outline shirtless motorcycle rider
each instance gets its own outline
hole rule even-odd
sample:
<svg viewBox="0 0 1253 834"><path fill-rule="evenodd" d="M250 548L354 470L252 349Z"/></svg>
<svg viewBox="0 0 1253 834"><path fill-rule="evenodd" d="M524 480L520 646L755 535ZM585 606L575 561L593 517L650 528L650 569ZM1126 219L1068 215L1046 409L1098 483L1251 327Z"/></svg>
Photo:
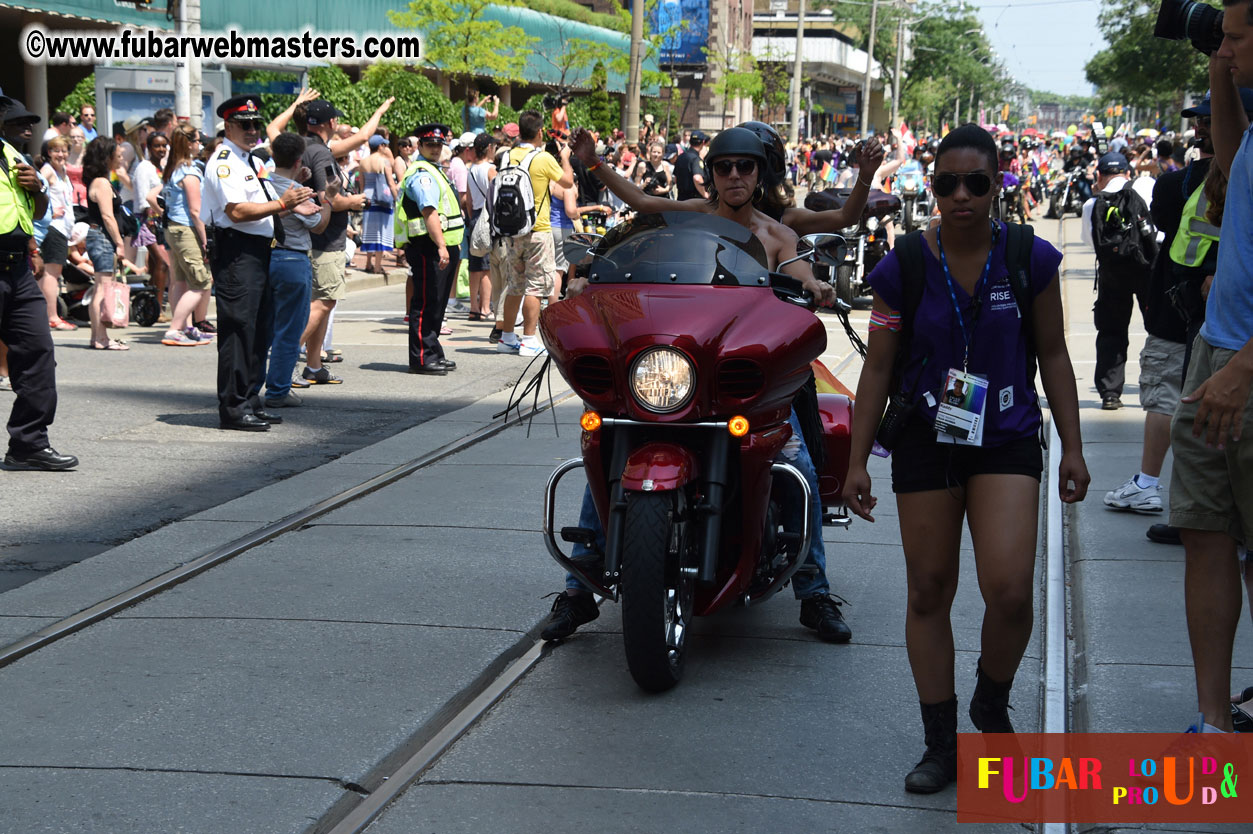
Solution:
<svg viewBox="0 0 1253 834"><path fill-rule="evenodd" d="M704 164L710 173L709 198L678 201L648 195L596 159L592 136L583 129L575 132L571 151L618 196L641 213L683 210L715 214L738 223L751 230L765 248L770 269L796 256L798 236L793 229L773 219L753 206L765 196L770 153L754 131L740 127L721 131L711 144ZM805 563L792 580L795 597L801 601L800 622L827 642L846 643L853 636L838 607L841 601L831 595L825 572L825 552L821 534L813 537ZM542 636L546 641L568 638L579 626L596 619L600 612L592 594L572 575L567 576L565 593L558 594ZM809 481L813 498L808 509L820 530L821 508L816 473L795 409L790 417L796 443L783 452ZM589 490L585 494L578 526L598 532L593 546L575 544L571 558L581 562L597 562L603 558L604 536ZM782 270L800 281L820 305L831 306L836 300L832 286L814 279L809 263L797 260ZM586 278L575 278L566 289L569 296L578 295L587 286ZM807 215L842 214L844 210L820 213L791 208L802 223L813 222Z"/></svg>

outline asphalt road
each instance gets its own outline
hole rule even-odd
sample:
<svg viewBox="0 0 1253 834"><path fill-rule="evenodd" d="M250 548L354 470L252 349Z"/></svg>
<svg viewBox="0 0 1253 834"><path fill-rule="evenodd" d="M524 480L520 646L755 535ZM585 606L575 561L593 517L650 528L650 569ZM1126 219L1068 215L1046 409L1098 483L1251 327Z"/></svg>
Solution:
<svg viewBox="0 0 1253 834"><path fill-rule="evenodd" d="M0 472L0 593L175 521L325 463L512 385L527 363L517 357L500 355L487 341L490 324L470 323L462 313L449 313L453 332L443 343L460 368L445 378L408 375L403 285L351 292L337 311L333 345L344 352L344 362L331 366L345 384L315 386L300 392L305 406L283 411L286 422L261 435L217 429L215 347L176 348L160 345L163 327L132 327L117 335L129 341L128 353L89 350L87 329L55 334L59 406L50 437L55 449L78 456L81 465L74 473ZM7 415L10 392L0 393L0 411Z"/></svg>

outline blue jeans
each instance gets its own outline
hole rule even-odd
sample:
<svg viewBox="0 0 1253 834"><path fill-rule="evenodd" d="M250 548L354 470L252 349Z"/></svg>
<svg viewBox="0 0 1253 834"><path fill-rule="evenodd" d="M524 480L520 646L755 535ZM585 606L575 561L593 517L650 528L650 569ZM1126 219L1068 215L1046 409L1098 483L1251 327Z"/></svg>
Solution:
<svg viewBox="0 0 1253 834"><path fill-rule="evenodd" d="M808 482L811 492L809 511L812 531L810 548L804 563L791 580L795 598L801 599L828 594L830 589L825 570L825 549L822 533L822 508L815 466L804 441L796 414L793 409L790 419L793 435L801 440L795 459L782 454L780 458L798 469ZM605 539L603 529L588 486L584 493L579 521L580 528L593 530L595 534L595 548L577 543L572 547L572 557L577 558L591 555L596 552L605 553ZM783 488L785 503L783 509L785 526L796 531L802 525L800 490L788 480ZM571 574L566 574L566 590L585 591L585 587Z"/></svg>
<svg viewBox="0 0 1253 834"><path fill-rule="evenodd" d="M290 391L292 377L298 358L301 337L308 321L311 297L312 271L310 259L303 253L277 248L272 251L270 266L270 287L273 316L269 326L265 331L266 341L270 348L265 386L267 398L280 399Z"/></svg>

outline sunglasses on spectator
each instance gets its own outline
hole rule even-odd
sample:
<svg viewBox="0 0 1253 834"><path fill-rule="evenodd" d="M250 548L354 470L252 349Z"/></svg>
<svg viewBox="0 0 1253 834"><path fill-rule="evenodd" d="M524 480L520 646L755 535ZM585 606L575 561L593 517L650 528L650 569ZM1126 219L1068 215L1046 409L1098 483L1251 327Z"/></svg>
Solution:
<svg viewBox="0 0 1253 834"><path fill-rule="evenodd" d="M933 191L937 197L948 197L956 191L960 182L964 182L967 190L973 197L980 197L986 195L991 188L992 182L991 178L986 172L978 171L963 174L955 173L944 173L936 174L933 179Z"/></svg>
<svg viewBox="0 0 1253 834"><path fill-rule="evenodd" d="M236 123L245 131L249 131L254 130L259 131L263 128L264 124L261 120L237 120Z"/></svg>
<svg viewBox="0 0 1253 834"><path fill-rule="evenodd" d="M733 169L737 171L742 175L747 175L752 173L756 170L757 164L756 160L750 158L734 160L728 159L719 159L712 163L712 169L717 175L725 177L730 175Z"/></svg>

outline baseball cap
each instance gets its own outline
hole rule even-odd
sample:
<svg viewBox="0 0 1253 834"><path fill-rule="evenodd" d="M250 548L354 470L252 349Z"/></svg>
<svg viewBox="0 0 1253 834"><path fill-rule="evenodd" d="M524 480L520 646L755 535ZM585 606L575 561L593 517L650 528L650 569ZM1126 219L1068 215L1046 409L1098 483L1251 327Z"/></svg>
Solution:
<svg viewBox="0 0 1253 834"><path fill-rule="evenodd" d="M650 122L650 123L655 121L653 114L645 114L643 118L645 122Z"/></svg>
<svg viewBox="0 0 1253 834"><path fill-rule="evenodd" d="M322 125L327 124L334 118L343 118L345 114L329 102L322 99L317 99L306 104L306 122L310 125Z"/></svg>
<svg viewBox="0 0 1253 834"><path fill-rule="evenodd" d="M510 122L503 125L502 132L507 136L511 138L517 138L520 134L520 130L517 123Z"/></svg>
<svg viewBox="0 0 1253 834"><path fill-rule="evenodd" d="M29 111L21 101L14 99L7 99L3 104L8 103L3 112L3 122L7 125L30 124L37 124L41 121L41 117Z"/></svg>
<svg viewBox="0 0 1253 834"><path fill-rule="evenodd" d="M1129 164L1125 156L1119 152L1108 152L1100 157L1098 164L1098 172L1103 174L1118 173L1124 173L1129 171Z"/></svg>
<svg viewBox="0 0 1253 834"><path fill-rule="evenodd" d="M1211 99L1211 94L1208 90L1202 101L1198 104L1181 111L1181 115L1186 118L1193 118L1199 116L1208 116L1212 114ZM1242 104L1246 114L1253 115L1253 89L1247 88L1238 88Z"/></svg>
<svg viewBox="0 0 1253 834"><path fill-rule="evenodd" d="M460 150L472 147L474 145L476 134L472 132L465 132L451 143L454 154Z"/></svg>
<svg viewBox="0 0 1253 834"><path fill-rule="evenodd" d="M699 142L703 143L709 141L709 136L701 130L697 129L690 132L690 142Z"/></svg>
<svg viewBox="0 0 1253 834"><path fill-rule="evenodd" d="M382 146L386 145L388 141L387 138L381 135L375 134L369 138L368 143L371 150L375 150Z"/></svg>

